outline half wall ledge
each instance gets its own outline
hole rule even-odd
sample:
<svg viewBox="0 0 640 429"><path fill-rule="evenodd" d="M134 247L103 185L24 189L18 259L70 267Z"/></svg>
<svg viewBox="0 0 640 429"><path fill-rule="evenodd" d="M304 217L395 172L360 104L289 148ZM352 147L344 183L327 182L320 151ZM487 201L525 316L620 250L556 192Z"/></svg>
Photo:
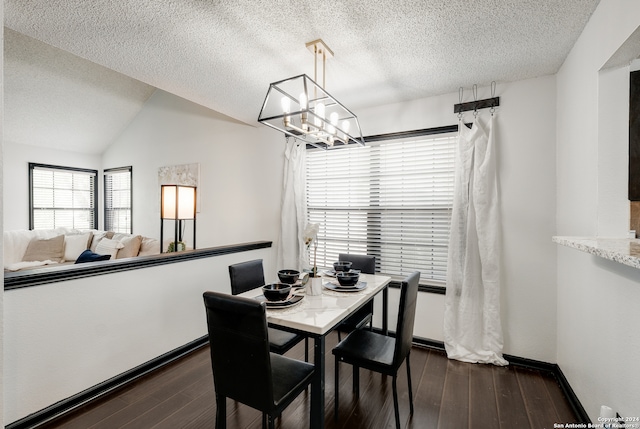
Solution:
<svg viewBox="0 0 640 429"><path fill-rule="evenodd" d="M582 237L553 236L552 240L554 243L579 250L606 259L635 268L640 269L640 239L620 238Z"/></svg>
<svg viewBox="0 0 640 429"><path fill-rule="evenodd" d="M39 268L14 272L8 272L4 274L4 291L59 282L107 274L187 261L191 260L272 247L272 241L257 241L253 242L198 249L148 256L120 259L109 261L94 262L82 264L76 264L54 267Z"/></svg>

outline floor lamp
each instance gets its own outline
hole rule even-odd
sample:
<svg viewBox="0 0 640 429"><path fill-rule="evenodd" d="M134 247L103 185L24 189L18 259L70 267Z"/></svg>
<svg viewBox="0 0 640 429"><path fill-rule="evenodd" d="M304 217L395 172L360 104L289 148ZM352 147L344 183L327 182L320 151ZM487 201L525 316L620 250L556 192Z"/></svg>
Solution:
<svg viewBox="0 0 640 429"><path fill-rule="evenodd" d="M183 242L183 228L185 220L193 220L193 249L196 249L196 187L183 185L161 185L161 230L160 234L161 252L162 252L164 229L164 220L174 220L174 234L173 251L184 250L179 248L179 243Z"/></svg>

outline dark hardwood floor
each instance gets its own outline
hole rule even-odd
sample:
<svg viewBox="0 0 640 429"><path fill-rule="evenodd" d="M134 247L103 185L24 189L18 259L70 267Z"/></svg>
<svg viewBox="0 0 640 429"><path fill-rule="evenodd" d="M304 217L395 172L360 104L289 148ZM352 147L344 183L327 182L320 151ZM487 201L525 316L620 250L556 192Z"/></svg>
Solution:
<svg viewBox="0 0 640 429"><path fill-rule="evenodd" d="M554 423L578 422L553 376L543 372L513 366L503 367L469 364L448 360L444 353L414 346L411 355L411 363L415 410L413 417L409 417L408 393L406 371L402 369L398 382L401 422L404 428L463 429L538 429L553 428ZM208 346L195 352L177 362L47 425L42 428L89 429L140 428L215 428L215 401ZM357 401L352 392L352 371L348 365L341 370L339 424L334 424L334 360L330 350L337 342L337 335L331 334L327 340L327 353L325 414L326 428L394 428L391 379L365 370L360 370L360 395ZM297 429L309 427L309 411L310 389L301 394L276 422L277 427ZM261 413L229 399L227 403L227 428L253 429L261 427ZM303 360L304 350L302 342L289 352L288 356Z"/></svg>

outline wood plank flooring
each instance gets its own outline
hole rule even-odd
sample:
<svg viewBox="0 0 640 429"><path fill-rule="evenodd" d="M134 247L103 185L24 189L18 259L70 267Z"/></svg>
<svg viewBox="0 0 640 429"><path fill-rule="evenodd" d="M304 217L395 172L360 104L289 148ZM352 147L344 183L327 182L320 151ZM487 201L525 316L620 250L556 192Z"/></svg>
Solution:
<svg viewBox="0 0 640 429"><path fill-rule="evenodd" d="M401 369L398 381L401 423L403 428L448 429L538 429L553 428L554 423L565 423L577 421L553 376L543 372L511 366L505 367L469 364L448 360L443 352L415 347L411 351L411 364L415 411L413 417L409 416L408 391L405 368ZM42 427L48 429L94 429L133 428L138 429L215 428L215 401L208 346L128 386ZM334 361L331 350L337 342L337 335L332 334L327 338L325 416L327 429L395 428L392 394L391 378L360 369L360 397L355 399L352 389L352 367L343 364L341 368L339 418L339 425L334 423ZM310 389L301 394L276 422L277 427L297 429L309 427ZM261 413L229 399L227 403L227 427L231 429L256 429L261 427ZM286 355L300 359L305 358L302 342Z"/></svg>

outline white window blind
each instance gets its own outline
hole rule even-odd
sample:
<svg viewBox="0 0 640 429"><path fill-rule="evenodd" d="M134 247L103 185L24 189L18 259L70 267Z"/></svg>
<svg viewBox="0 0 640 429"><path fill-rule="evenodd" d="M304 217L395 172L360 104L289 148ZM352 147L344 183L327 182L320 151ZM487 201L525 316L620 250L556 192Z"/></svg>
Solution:
<svg viewBox="0 0 640 429"><path fill-rule="evenodd" d="M59 227L66 227L78 229L91 229L96 228L97 220L96 203L97 171L30 163L29 167L30 177L30 229L51 229Z"/></svg>
<svg viewBox="0 0 640 429"><path fill-rule="evenodd" d="M376 256L376 272L394 276L404 276L416 270L421 271L421 283L445 284L450 221L453 201L455 134L450 133L399 140L391 140L368 143L366 147L343 148L332 150L309 150L307 154L307 201L309 222L320 224L316 264L321 267L331 267L339 253L367 254Z"/></svg>
<svg viewBox="0 0 640 429"><path fill-rule="evenodd" d="M105 220L105 230L121 233L132 233L132 166L119 168L104 170L104 190Z"/></svg>

